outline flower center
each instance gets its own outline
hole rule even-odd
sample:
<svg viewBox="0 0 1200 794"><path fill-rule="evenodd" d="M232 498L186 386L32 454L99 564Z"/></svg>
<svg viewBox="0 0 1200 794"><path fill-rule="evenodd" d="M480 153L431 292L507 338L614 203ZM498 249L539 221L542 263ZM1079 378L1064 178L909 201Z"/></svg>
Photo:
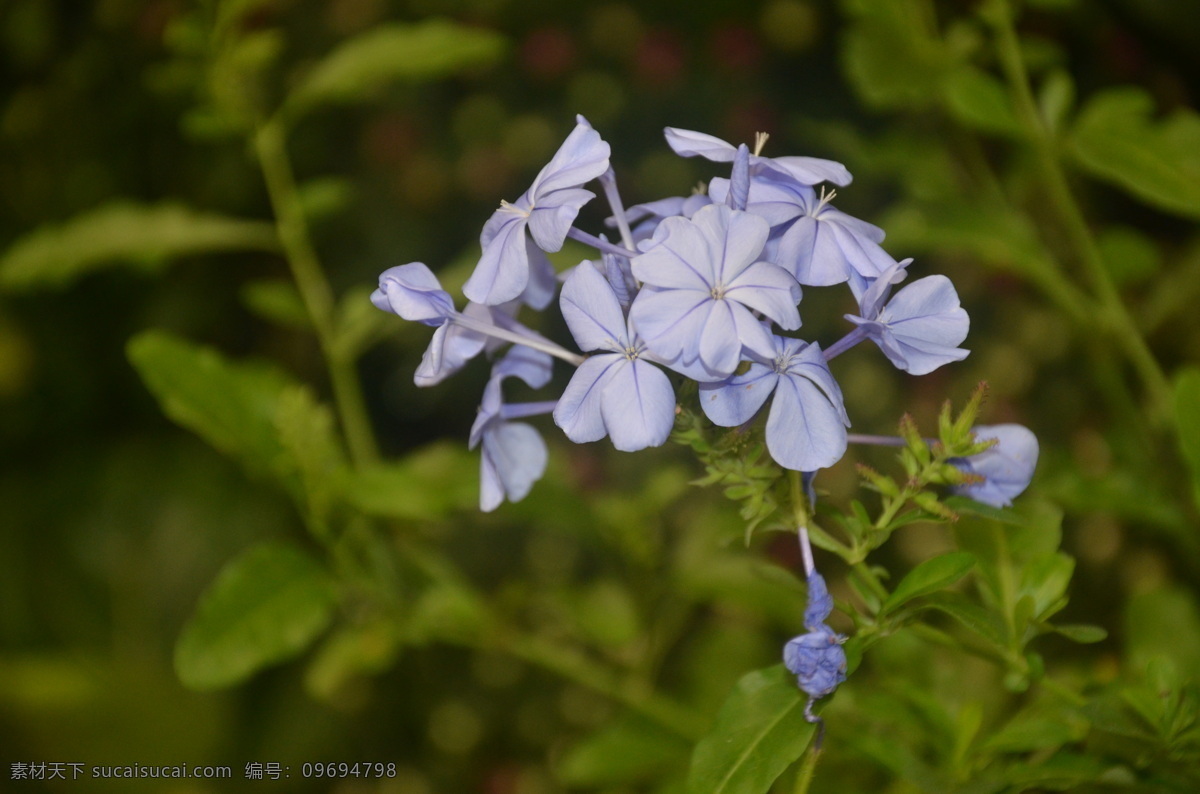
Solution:
<svg viewBox="0 0 1200 794"><path fill-rule="evenodd" d="M724 299L727 288L723 283L718 282L711 287L710 292L711 297L715 300L722 300Z"/></svg>
<svg viewBox="0 0 1200 794"><path fill-rule="evenodd" d="M522 209L506 200L501 200L500 205L501 210L509 212L513 214L525 217L530 217L531 212Z"/></svg>

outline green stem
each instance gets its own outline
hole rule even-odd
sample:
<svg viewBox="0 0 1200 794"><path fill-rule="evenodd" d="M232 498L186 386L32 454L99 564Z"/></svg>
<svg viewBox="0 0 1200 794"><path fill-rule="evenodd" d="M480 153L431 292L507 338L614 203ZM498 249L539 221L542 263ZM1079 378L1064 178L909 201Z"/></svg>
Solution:
<svg viewBox="0 0 1200 794"><path fill-rule="evenodd" d="M814 776L816 767L822 751L811 746L806 754L797 775L796 781L793 794L807 794Z"/></svg>
<svg viewBox="0 0 1200 794"><path fill-rule="evenodd" d="M278 121L269 121L259 127L253 141L275 217L281 243L295 282L315 331L326 362L336 405L352 459L357 467L375 462L379 457L354 362L343 354L336 345L335 300L311 240L286 149L284 129Z"/></svg>
<svg viewBox="0 0 1200 794"><path fill-rule="evenodd" d="M1014 13L1006 0L993 0L986 15L996 31L998 51L1004 72L1012 90L1017 112L1038 160L1038 176L1096 296L1100 311L1090 322L1111 338L1137 371L1149 398L1151 416L1157 420L1166 420L1170 394L1168 380L1124 304L1095 243L1083 213L1072 192L1052 135L1041 119L1023 60L1014 21Z"/></svg>

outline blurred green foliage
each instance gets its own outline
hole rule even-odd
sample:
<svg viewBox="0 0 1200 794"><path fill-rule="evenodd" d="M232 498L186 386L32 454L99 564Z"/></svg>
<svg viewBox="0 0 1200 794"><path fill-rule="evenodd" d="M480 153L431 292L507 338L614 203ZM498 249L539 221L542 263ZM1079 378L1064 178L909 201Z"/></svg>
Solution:
<svg viewBox="0 0 1200 794"><path fill-rule="evenodd" d="M1200 36L1186 2L782 0L709 4L474 0L9 0L0 7L0 773L15 790L130 790L116 781L8 782L12 763L231 764L237 782L247 761L290 765L289 791L742 792L798 789L815 770L802 697L777 663L782 642L798 631L805 597L789 523L800 500L749 437L707 437L684 411L674 446L629 457L600 445L553 444L549 473L525 502L477 513L477 457L463 448L484 375L472 369L435 391L410 384L428 333L375 310L365 298L386 266L422 259L453 289L473 266L480 224L498 201L518 195L580 111L609 139L627 201L683 194L705 174L701 164L672 157L659 136L667 124L741 140L768 129L771 152L839 158L858 178L838 204L886 229L891 253L952 277L972 320L969 360L913 381L862 351L838 372L856 430L889 433L906 410L910 448L849 459L824 474L812 531L836 599L853 675L822 710L829 727L812 791L1194 791L1200 784L1200 328L1192 308L1200 294L1200 128L1194 108ZM947 395L961 406L981 379L992 385L982 418L1028 424L1042 440L1040 473L1018 510L998 511L935 494L957 431L938 412ZM394 780L300 780L303 762L395 761ZM145 791L257 790L274 782L138 784ZM915 426L938 429L944 448L921 443Z"/></svg>

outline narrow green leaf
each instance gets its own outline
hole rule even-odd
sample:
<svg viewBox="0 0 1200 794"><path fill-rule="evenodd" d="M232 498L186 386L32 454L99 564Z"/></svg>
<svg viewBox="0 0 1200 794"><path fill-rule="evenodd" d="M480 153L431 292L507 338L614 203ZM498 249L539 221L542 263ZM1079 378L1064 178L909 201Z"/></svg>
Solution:
<svg viewBox="0 0 1200 794"><path fill-rule="evenodd" d="M922 605L942 612L953 618L963 626L984 640L992 647L1002 652L1006 650L1005 629L998 615L993 613L955 593L930 593Z"/></svg>
<svg viewBox="0 0 1200 794"><path fill-rule="evenodd" d="M193 689L213 689L237 684L261 669L298 655L328 626L334 611L335 593L331 578L319 564L295 547L280 543L266 543L251 549L227 565L201 599L194 615L184 628L175 646L175 668L183 684Z"/></svg>
<svg viewBox="0 0 1200 794"><path fill-rule="evenodd" d="M964 552L952 552L925 561L918 565L903 578L882 606L881 613L885 614L916 598L942 589L956 582L968 573L975 564L975 558L972 554Z"/></svg>
<svg viewBox="0 0 1200 794"><path fill-rule="evenodd" d="M289 386L295 386L288 376L267 364L231 362L213 349L193 344L165 332L152 330L137 335L127 344L127 355L149 389L159 401L163 410L172 420L202 437L217 449L240 460L254 473L275 471L284 452L276 426L276 413L280 397Z"/></svg>
<svg viewBox="0 0 1200 794"><path fill-rule="evenodd" d="M278 247L273 225L199 212L176 204L144 205L129 203L113 203L83 214L63 223L43 226L16 241L0 259L0 287L14 290L64 286L87 272L111 265L132 265L148 271L158 271L179 257L214 252L241 250L274 251Z"/></svg>
<svg viewBox="0 0 1200 794"><path fill-rule="evenodd" d="M1200 507L1200 368L1192 366L1182 370L1176 379L1174 390L1174 409L1179 442L1185 459L1191 469L1196 503Z"/></svg>
<svg viewBox="0 0 1200 794"><path fill-rule="evenodd" d="M507 42L500 34L485 29L465 26L443 19L431 19L415 24L395 24L379 26L346 41L315 66L289 98L286 108L293 114L302 113L322 104L351 102L370 99L389 83L402 80L415 81L436 79L493 62L503 54Z"/></svg>
<svg viewBox="0 0 1200 794"><path fill-rule="evenodd" d="M1082 167L1095 176L1118 185L1137 197L1163 210L1191 218L1200 218L1200 116L1191 110L1180 110L1160 122L1151 118L1155 110L1154 99L1142 89L1125 87L1098 92L1082 111L1073 129L1071 140L1075 158Z"/></svg>
<svg viewBox="0 0 1200 794"><path fill-rule="evenodd" d="M688 794L765 794L774 782L807 749L815 727L806 721L803 713L806 699L793 678L781 664L744 675L719 712L712 732L698 743L694 751L688 782Z"/></svg>
<svg viewBox="0 0 1200 794"><path fill-rule="evenodd" d="M607 726L588 737L568 751L558 765L558 776L568 787L605 788L643 784L656 780L676 769L686 767L689 746L676 735L642 719L626 717Z"/></svg>
<svg viewBox="0 0 1200 794"><path fill-rule="evenodd" d="M1077 643L1088 644L1100 642L1106 639L1109 633L1103 628L1098 626L1082 624L1063 624L1052 626L1053 631Z"/></svg>

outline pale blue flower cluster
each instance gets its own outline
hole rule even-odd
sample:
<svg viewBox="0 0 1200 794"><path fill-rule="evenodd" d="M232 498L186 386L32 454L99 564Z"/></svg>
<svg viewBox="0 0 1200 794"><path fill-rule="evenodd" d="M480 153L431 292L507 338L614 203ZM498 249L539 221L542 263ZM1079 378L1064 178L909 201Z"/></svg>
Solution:
<svg viewBox="0 0 1200 794"><path fill-rule="evenodd" d="M372 300L379 308L437 328L415 377L419 386L435 385L483 352L497 357L469 443L482 449L481 506L485 511L525 496L546 467L547 449L534 425L515 420L548 413L571 440L582 443L609 437L616 448L628 452L665 443L673 427L676 410L675 386L684 378L698 382L703 412L715 424L732 428L752 421L770 399L765 431L768 452L780 466L806 473L829 467L844 455L850 421L829 361L862 340L872 340L897 368L920 375L968 355L960 346L970 325L952 284L943 275L920 278L892 294L912 260L896 261L881 247L884 231L833 208L830 185L847 186L852 177L842 164L817 158L761 156L762 135L754 151L699 133L668 128L665 139L677 154L730 165L729 175L711 179L705 192L623 208L610 162L610 147L581 116L573 130L524 195L501 205L483 227L481 259L462 290L469 301L461 313L427 266L414 262L384 271ZM827 346L798 336L805 302L824 299L819 288L847 284L858 304L847 334ZM513 377L536 389L552 383L552 356L575 367L561 395L547 401L511 404L503 401L503 382ZM521 311L547 309L558 292L561 314L582 356L538 334L517 319ZM609 202L618 243L575 227L579 211L597 195L583 186L596 181ZM568 237L595 248L597 256L557 275L546 254L561 250Z"/></svg>

